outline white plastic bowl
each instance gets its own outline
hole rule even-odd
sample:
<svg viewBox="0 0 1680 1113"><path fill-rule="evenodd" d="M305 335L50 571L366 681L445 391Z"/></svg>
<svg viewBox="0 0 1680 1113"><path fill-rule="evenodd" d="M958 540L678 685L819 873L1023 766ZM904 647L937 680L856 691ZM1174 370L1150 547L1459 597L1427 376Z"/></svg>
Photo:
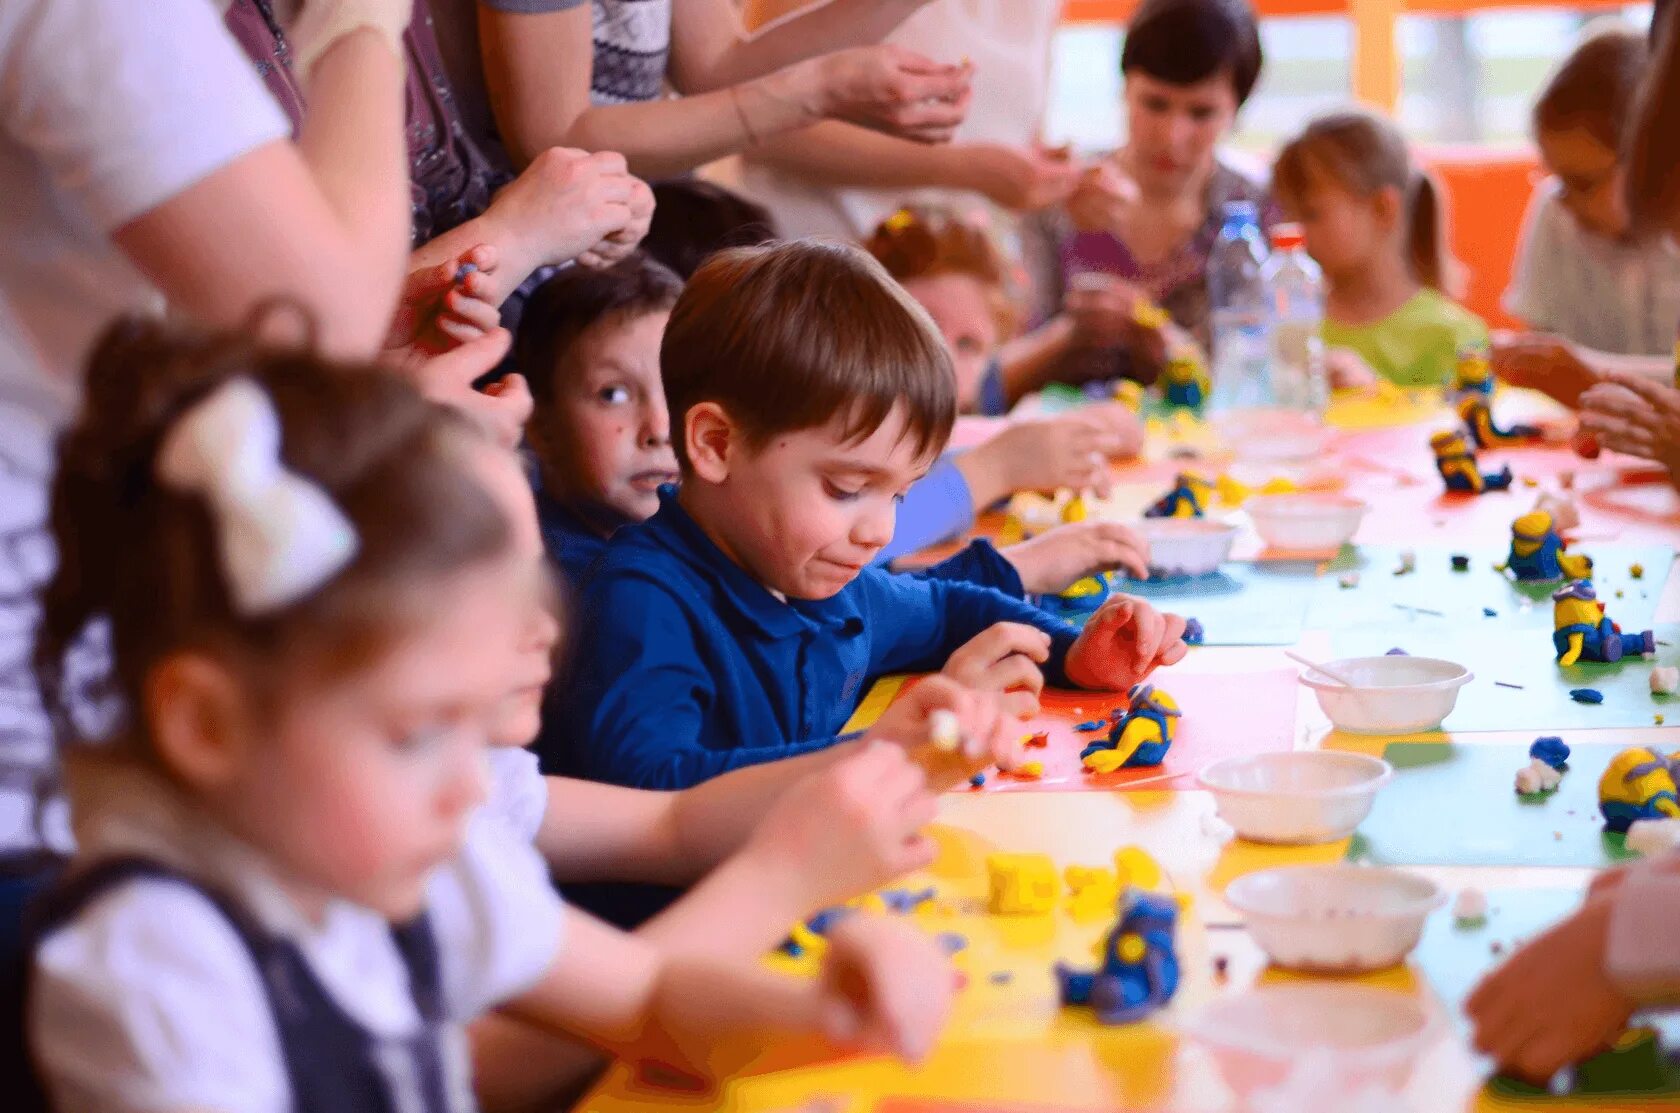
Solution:
<svg viewBox="0 0 1680 1113"><path fill-rule="evenodd" d="M1338 549L1353 538L1370 507L1368 503L1345 495L1322 493L1253 495L1243 504L1258 534L1268 545L1279 549L1316 551Z"/></svg>
<svg viewBox="0 0 1680 1113"><path fill-rule="evenodd" d="M1226 887L1225 901L1245 915L1249 931L1276 966L1313 972L1347 974L1382 970L1399 964L1416 947L1428 916L1447 899L1439 886L1427 878L1397 870L1341 864L1293 866L1264 870L1242 876Z"/></svg>
<svg viewBox="0 0 1680 1113"><path fill-rule="evenodd" d="M1152 576L1159 578L1206 575L1216 571L1229 556L1238 532L1235 526L1214 519L1180 518L1145 518L1136 527L1150 545L1149 565Z"/></svg>
<svg viewBox="0 0 1680 1113"><path fill-rule="evenodd" d="M1437 1037L1437 1025L1424 1001L1402 992L1347 985L1301 984L1270 986L1215 999L1187 1025L1186 1034L1194 1042L1212 1051L1227 1084L1244 1098L1262 1087L1279 1087L1296 1071L1311 1071L1340 1093L1352 1093L1374 1086L1394 1093L1407 1086L1419 1060Z"/></svg>
<svg viewBox="0 0 1680 1113"><path fill-rule="evenodd" d="M1304 464L1320 459L1328 448L1334 434L1315 418L1301 411L1273 407L1247 409L1216 416L1211 423L1238 461L1278 465Z"/></svg>
<svg viewBox="0 0 1680 1113"><path fill-rule="evenodd" d="M1198 782L1213 793L1219 816L1245 839L1255 842L1291 845L1330 843L1350 835L1370 812L1377 790L1392 777L1392 767L1382 759L1358 753L1310 750L1227 758L1201 770Z"/></svg>
<svg viewBox="0 0 1680 1113"><path fill-rule="evenodd" d="M1338 730L1364 734L1399 734L1437 729L1454 709L1459 690L1474 677L1463 665L1440 659L1403 655L1339 659L1325 664L1355 684L1351 689L1313 670L1304 670L1299 681L1314 692L1320 707Z"/></svg>

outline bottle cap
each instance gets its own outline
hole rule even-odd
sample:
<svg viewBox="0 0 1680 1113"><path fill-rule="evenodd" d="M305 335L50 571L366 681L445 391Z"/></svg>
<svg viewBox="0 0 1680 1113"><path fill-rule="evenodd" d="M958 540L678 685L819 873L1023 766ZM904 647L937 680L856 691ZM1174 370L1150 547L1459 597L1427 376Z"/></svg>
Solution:
<svg viewBox="0 0 1680 1113"><path fill-rule="evenodd" d="M1300 225L1293 223L1280 223L1273 225L1271 231L1271 239L1275 250L1288 251L1304 246L1304 238Z"/></svg>

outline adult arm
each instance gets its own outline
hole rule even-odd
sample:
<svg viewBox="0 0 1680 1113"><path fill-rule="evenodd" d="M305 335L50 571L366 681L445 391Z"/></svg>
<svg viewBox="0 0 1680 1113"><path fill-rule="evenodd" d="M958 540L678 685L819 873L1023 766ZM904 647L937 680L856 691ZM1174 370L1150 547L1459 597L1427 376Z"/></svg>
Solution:
<svg viewBox="0 0 1680 1113"><path fill-rule="evenodd" d="M741 19L730 0L672 0L671 56L668 76L674 88L686 95L719 90L763 76L818 55L879 42L928 0L835 0L804 6L758 28L749 36L743 32Z"/></svg>

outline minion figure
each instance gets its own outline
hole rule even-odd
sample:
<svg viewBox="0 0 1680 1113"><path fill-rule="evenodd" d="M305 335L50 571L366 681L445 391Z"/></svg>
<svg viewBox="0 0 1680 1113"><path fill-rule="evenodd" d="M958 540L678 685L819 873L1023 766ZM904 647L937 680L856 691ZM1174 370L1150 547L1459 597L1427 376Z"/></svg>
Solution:
<svg viewBox="0 0 1680 1113"><path fill-rule="evenodd" d="M1680 754L1670 754L1667 758L1649 748L1631 748L1619 752L1609 763L1598 787L1600 805L1607 831L1624 835L1634 821L1645 819L1680 818L1680 792L1675 779L1676 768L1680 765Z"/></svg>
<svg viewBox="0 0 1680 1113"><path fill-rule="evenodd" d="M1558 664L1567 667L1582 661L1614 663L1626 656L1654 653L1655 648L1654 632L1648 630L1635 634L1624 634L1605 614L1605 605L1597 600L1592 582L1578 579L1554 594L1554 641Z"/></svg>
<svg viewBox="0 0 1680 1113"><path fill-rule="evenodd" d="M1487 351L1480 347L1467 347L1459 351L1455 373L1455 387L1458 392L1476 392L1484 396L1491 396L1494 386L1494 379Z"/></svg>
<svg viewBox="0 0 1680 1113"><path fill-rule="evenodd" d="M1210 389L1210 380L1200 360L1193 351L1180 350L1169 358L1162 375L1165 396L1168 403L1179 406L1193 408L1200 407L1207 397Z"/></svg>
<svg viewBox="0 0 1680 1113"><path fill-rule="evenodd" d="M1204 516L1213 494L1212 484L1200 473L1185 471L1177 475L1174 488L1144 512L1144 516L1150 518L1200 518Z"/></svg>
<svg viewBox="0 0 1680 1113"><path fill-rule="evenodd" d="M1082 763L1087 770L1099 773L1110 773L1122 768L1160 765L1173 741L1177 721L1182 715L1172 696L1149 685L1136 685L1128 692L1129 706L1125 714L1113 723L1107 736L1088 745L1081 753Z"/></svg>
<svg viewBox="0 0 1680 1113"><path fill-rule="evenodd" d="M1143 388L1141 384L1133 380L1120 379L1115 383L1113 391L1113 400L1124 405L1135 413L1141 412L1143 404Z"/></svg>
<svg viewBox="0 0 1680 1113"><path fill-rule="evenodd" d="M1179 984L1179 965L1174 945L1178 905L1172 897L1129 888L1119 901L1119 920L1102 942L1102 966L1097 971L1080 971L1057 962L1055 970L1063 1006L1089 1006L1103 1024L1133 1023L1168 1004Z"/></svg>
<svg viewBox="0 0 1680 1113"><path fill-rule="evenodd" d="M1458 431L1444 431L1431 436L1430 445L1436 456L1436 465L1448 491L1477 494L1507 489L1513 478L1508 466L1499 473L1485 475L1480 472L1475 455L1467 443L1466 433Z"/></svg>
<svg viewBox="0 0 1680 1113"><path fill-rule="evenodd" d="M1517 518L1512 526L1512 540L1507 560L1498 570L1509 571L1519 582L1542 582L1566 577L1571 581L1591 579L1593 560L1585 554L1570 554L1564 551L1565 544L1555 529L1552 514L1537 510Z"/></svg>
<svg viewBox="0 0 1680 1113"><path fill-rule="evenodd" d="M1501 430L1494 424L1487 395L1474 391L1468 391L1460 395L1456 406L1457 412L1476 447L1480 449L1488 449L1504 444L1537 438L1541 435L1541 430L1535 426L1523 424L1512 425L1509 430Z"/></svg>
<svg viewBox="0 0 1680 1113"><path fill-rule="evenodd" d="M1088 614L1096 611L1111 594L1112 586L1107 575L1100 573L1075 582L1053 599L1062 614Z"/></svg>

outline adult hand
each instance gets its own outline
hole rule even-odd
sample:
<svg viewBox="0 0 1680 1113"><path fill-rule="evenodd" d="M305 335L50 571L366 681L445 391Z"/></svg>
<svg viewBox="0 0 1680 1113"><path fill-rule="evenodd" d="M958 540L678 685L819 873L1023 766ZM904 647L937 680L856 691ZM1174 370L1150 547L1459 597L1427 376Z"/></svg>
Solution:
<svg viewBox="0 0 1680 1113"><path fill-rule="evenodd" d="M966 116L971 96L972 67L966 63L954 65L937 62L920 54L889 44L841 50L812 60L818 88L816 117L842 120L888 134L925 143L947 143Z"/></svg>
<svg viewBox="0 0 1680 1113"><path fill-rule="evenodd" d="M1063 203L1071 194L1078 180L1079 170L1070 160L1065 150L1050 150L1037 146L1026 148L990 143L963 144L952 151L960 178L966 186L984 195L1000 206L1019 212L1033 212Z"/></svg>
<svg viewBox="0 0 1680 1113"><path fill-rule="evenodd" d="M651 194L644 183L629 174L623 156L613 151L593 153L555 146L544 151L511 183L496 194L482 220L509 261L513 287L538 266L555 265L587 256L595 265L620 258L644 236L652 210Z"/></svg>
<svg viewBox="0 0 1680 1113"><path fill-rule="evenodd" d="M1140 194L1135 181L1110 159L1105 158L1089 166L1082 175L1067 205L1070 219L1080 231L1117 233L1139 200Z"/></svg>
<svg viewBox="0 0 1680 1113"><path fill-rule="evenodd" d="M1537 390L1572 408L1579 406L1582 394L1601 380L1599 374L1579 358L1572 347L1561 338L1544 333L1504 334L1495 335L1492 346L1491 367L1497 377L1509 385Z"/></svg>
<svg viewBox="0 0 1680 1113"><path fill-rule="evenodd" d="M929 786L936 792L956 786L990 764L1013 770L1020 761L1020 717L1008 709L1005 698L994 692L965 687L946 676L936 675L923 678L895 701L865 735L864 745L883 740L901 746L927 773ZM955 752L939 748L931 737L935 712L946 712L955 717L960 742Z"/></svg>
<svg viewBox="0 0 1680 1113"><path fill-rule="evenodd" d="M1465 1009L1474 1029L1474 1044L1511 1073L1542 1087L1560 1068L1582 1060L1608 1045L1625 1027L1635 1007L1610 981L1604 969L1612 899L1593 898L1577 912L1522 947L1506 963L1487 976L1468 998Z"/></svg>
<svg viewBox="0 0 1680 1113"><path fill-rule="evenodd" d="M1087 576L1119 568L1124 569L1141 581L1148 576L1148 541L1129 526L1116 522L1086 521L1058 526L1034 538L1000 549L1001 554L1014 565L1027 592L1034 594L1057 594Z"/></svg>
<svg viewBox="0 0 1680 1113"><path fill-rule="evenodd" d="M1667 467L1674 476L1680 477L1680 390L1635 375L1613 372L1580 396L1582 430L1590 434L1605 447L1655 461Z"/></svg>
<svg viewBox="0 0 1680 1113"><path fill-rule="evenodd" d="M1083 689L1124 691L1147 678L1157 667L1176 663L1188 653L1183 638L1186 620L1175 614L1161 613L1140 599L1124 595L1112 597L1092 616L1067 656L1065 671L1069 680Z"/></svg>

